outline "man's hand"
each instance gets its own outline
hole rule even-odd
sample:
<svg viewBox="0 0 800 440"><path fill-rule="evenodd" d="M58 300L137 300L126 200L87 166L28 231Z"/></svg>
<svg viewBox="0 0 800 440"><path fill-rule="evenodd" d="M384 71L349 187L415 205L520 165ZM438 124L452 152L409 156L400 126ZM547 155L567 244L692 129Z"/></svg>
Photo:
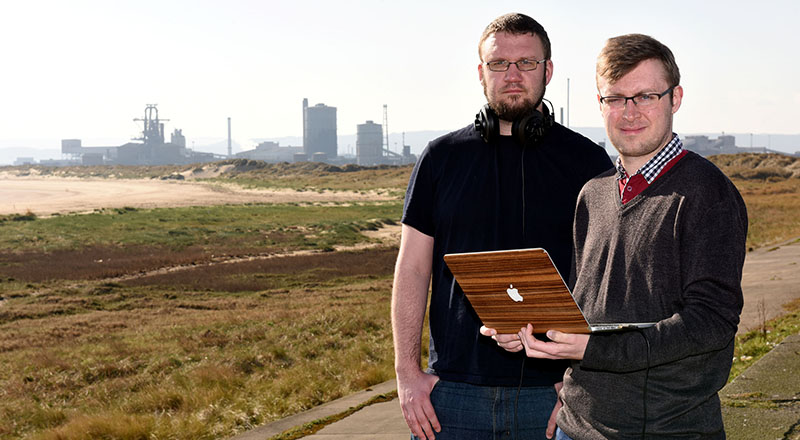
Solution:
<svg viewBox="0 0 800 440"><path fill-rule="evenodd" d="M556 422L557 416L563 404L560 398L560 392L563 386L563 381L555 384L554 385L557 394L557 398L556 403L548 421L546 432L546 438L551 439L554 437L557 425Z"/></svg>
<svg viewBox="0 0 800 440"><path fill-rule="evenodd" d="M481 335L490 337L497 342L498 346L510 352L518 352L524 349L522 343L518 334L498 334L496 330L485 326L481 326L480 331Z"/></svg>
<svg viewBox="0 0 800 440"><path fill-rule="evenodd" d="M533 328L530 323L526 327L522 328L518 335L528 357L547 359L564 359L581 360L584 355L589 338L589 335L563 333L555 330L548 330L547 337L553 342L546 342L536 339L533 335Z"/></svg>
<svg viewBox="0 0 800 440"><path fill-rule="evenodd" d="M406 422L413 434L421 439L435 440L435 432L441 432L441 427L430 400L430 394L439 377L419 371L404 378L405 375L397 375L398 394L402 412Z"/></svg>

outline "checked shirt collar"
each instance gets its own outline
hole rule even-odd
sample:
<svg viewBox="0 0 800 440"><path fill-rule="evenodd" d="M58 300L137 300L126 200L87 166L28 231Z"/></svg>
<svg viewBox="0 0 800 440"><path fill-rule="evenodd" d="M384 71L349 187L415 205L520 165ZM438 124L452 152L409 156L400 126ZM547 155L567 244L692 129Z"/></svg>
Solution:
<svg viewBox="0 0 800 440"><path fill-rule="evenodd" d="M618 172L617 179L624 182L628 180L632 177L638 174L642 175L649 185L657 178L669 161L679 155L683 150L682 142L677 134L673 133L672 139L659 153L647 162L635 173L631 176L627 172L622 165L621 158L618 157L615 165Z"/></svg>

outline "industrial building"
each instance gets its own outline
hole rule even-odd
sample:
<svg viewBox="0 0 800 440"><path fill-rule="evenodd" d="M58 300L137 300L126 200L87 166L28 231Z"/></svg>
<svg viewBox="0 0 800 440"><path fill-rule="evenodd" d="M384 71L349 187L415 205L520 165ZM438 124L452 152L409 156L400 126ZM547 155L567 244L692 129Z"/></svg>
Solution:
<svg viewBox="0 0 800 440"><path fill-rule="evenodd" d="M399 165L412 164L416 162L416 156L411 153L410 146L405 145L405 139L403 138L402 154L389 150L389 144L388 121L388 112L387 105L384 105L383 125L374 123L373 121L369 120L362 124L357 125L357 134L356 143L357 155L356 160L358 165L368 166L381 165Z"/></svg>
<svg viewBox="0 0 800 440"><path fill-rule="evenodd" d="M378 165L384 163L383 156L383 132L381 124L377 124L370 120L362 124L357 124L357 131L356 145L357 165L367 166Z"/></svg>
<svg viewBox="0 0 800 440"><path fill-rule="evenodd" d="M294 147L290 146L282 147L279 143L267 141L259 143L255 149L240 152L235 154L235 158L242 158L254 160L258 160L275 163L280 162L294 162L297 154L304 155L303 151L303 147ZM306 159L301 160L305 161Z"/></svg>
<svg viewBox="0 0 800 440"><path fill-rule="evenodd" d="M765 147L737 147L735 144L735 137L731 135L725 135L723 134L715 139L711 139L706 135L686 136L683 142L684 147L702 156L709 156L721 154L754 153L772 153L785 155L788 153L772 150Z"/></svg>
<svg viewBox="0 0 800 440"><path fill-rule="evenodd" d="M337 130L336 107L331 107L321 103L309 108L307 97L302 100L303 120L303 152L293 154L293 161L297 162L302 161L326 162L334 164L340 164L349 163L348 159L338 155L337 150ZM356 147L356 164L367 166L388 164L397 165L415 163L416 157L410 153L410 146L403 145L403 153L401 154L388 150L388 119L387 106L384 104L384 125L377 124L370 120L363 124L357 124Z"/></svg>
<svg viewBox="0 0 800 440"><path fill-rule="evenodd" d="M145 109L144 118L133 120L144 123L141 137L132 140L141 142L130 142L120 146L102 147L83 147L80 139L63 139L61 149L62 155L69 157L71 162L87 165L102 165L106 164L125 165L153 165L184 164L215 161L225 157L208 153L201 153L187 149L185 137L180 129L174 130L170 138L170 142L165 142L164 127L163 121L168 121L159 118L157 104L148 104Z"/></svg>
<svg viewBox="0 0 800 440"><path fill-rule="evenodd" d="M336 107L331 107L320 103L312 107L308 107L308 99L303 98L303 152L309 157L313 157L317 153L324 153L324 156L318 155L317 157L328 159L334 159L338 156L337 151L337 130Z"/></svg>

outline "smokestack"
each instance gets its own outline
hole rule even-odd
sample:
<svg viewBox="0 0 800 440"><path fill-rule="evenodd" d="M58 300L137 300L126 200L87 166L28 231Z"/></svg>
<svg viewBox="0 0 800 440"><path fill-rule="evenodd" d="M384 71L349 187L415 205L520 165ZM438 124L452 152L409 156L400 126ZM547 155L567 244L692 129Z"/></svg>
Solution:
<svg viewBox="0 0 800 440"><path fill-rule="evenodd" d="M231 118L229 117L227 118L228 126L228 158L232 158L232 152L231 131Z"/></svg>
<svg viewBox="0 0 800 440"><path fill-rule="evenodd" d="M308 143L307 142L307 119L308 99L304 98L302 103L303 109L303 151L306 152Z"/></svg>

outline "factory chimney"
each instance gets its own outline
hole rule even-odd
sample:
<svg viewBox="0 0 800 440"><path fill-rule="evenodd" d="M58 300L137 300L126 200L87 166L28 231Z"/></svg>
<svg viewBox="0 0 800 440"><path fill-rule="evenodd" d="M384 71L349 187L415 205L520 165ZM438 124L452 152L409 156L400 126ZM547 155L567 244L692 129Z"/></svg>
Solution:
<svg viewBox="0 0 800 440"><path fill-rule="evenodd" d="M231 130L231 118L229 117L227 118L228 126L228 158L232 158L232 151Z"/></svg>
<svg viewBox="0 0 800 440"><path fill-rule="evenodd" d="M308 146L307 125L307 119L308 99L304 98L302 103L303 119L303 146L305 152Z"/></svg>

